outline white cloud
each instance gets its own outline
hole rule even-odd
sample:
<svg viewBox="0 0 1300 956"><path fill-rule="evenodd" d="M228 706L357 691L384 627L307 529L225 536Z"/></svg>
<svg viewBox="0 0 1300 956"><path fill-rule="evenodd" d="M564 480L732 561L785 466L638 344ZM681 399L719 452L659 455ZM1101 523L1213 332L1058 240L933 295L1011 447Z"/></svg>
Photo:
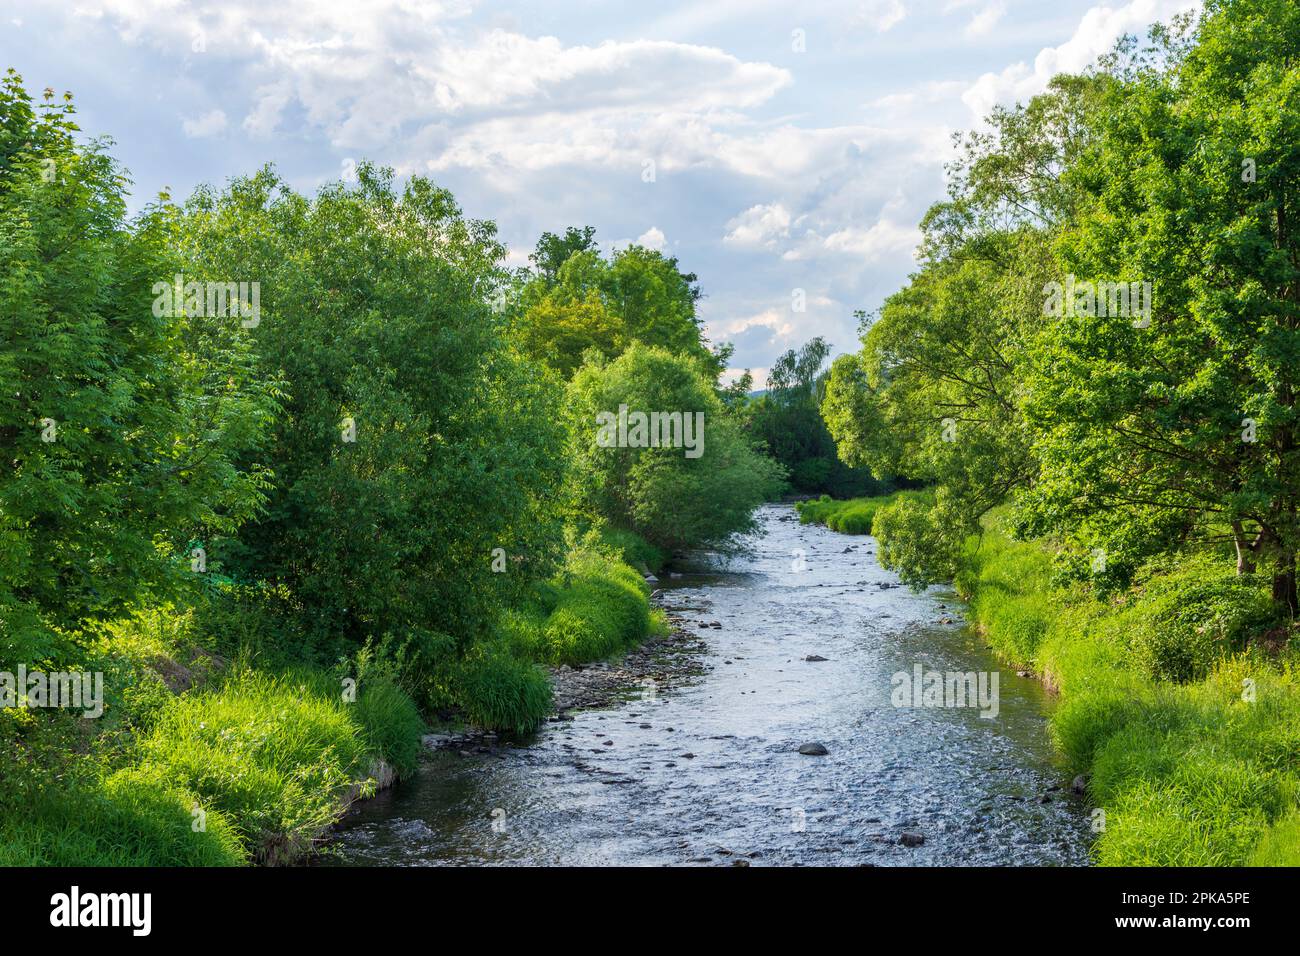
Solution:
<svg viewBox="0 0 1300 956"><path fill-rule="evenodd" d="M823 238L822 247L829 251L849 254L871 261L877 261L885 257L905 254L910 256L922 237L916 226L904 225L882 218L868 228L848 227L837 231Z"/></svg>
<svg viewBox="0 0 1300 956"><path fill-rule="evenodd" d="M886 32L903 20L906 16L907 10L901 0L867 0L861 3L852 19L856 22L864 23L880 33Z"/></svg>
<svg viewBox="0 0 1300 956"><path fill-rule="evenodd" d="M196 118L185 118L182 123L182 128L186 136L192 138L202 138L214 136L225 131L228 125L227 116L221 109L215 109Z"/></svg>
<svg viewBox="0 0 1300 956"><path fill-rule="evenodd" d="M981 37L991 33L993 29L1002 19L1007 11L1003 0L994 0L976 12L963 31L964 36L970 39Z"/></svg>
<svg viewBox="0 0 1300 956"><path fill-rule="evenodd" d="M1071 38L1061 45L1041 49L1031 66L1022 61L1010 65L999 72L984 73L961 97L977 120L982 120L994 105L1026 100L1044 90L1052 77L1059 73L1081 71L1112 48L1116 40L1126 33L1142 33L1151 23L1166 20L1174 14L1201 6L1198 0L1132 0L1120 7L1095 6L1084 14Z"/></svg>
<svg viewBox="0 0 1300 956"><path fill-rule="evenodd" d="M655 251L663 251L666 245L666 237L662 230L653 226L636 239L636 244Z"/></svg>
<svg viewBox="0 0 1300 956"><path fill-rule="evenodd" d="M724 241L740 245L773 247L777 238L788 236L791 219L790 213L782 204L778 203L754 205L728 222L726 227L728 231L724 237Z"/></svg>

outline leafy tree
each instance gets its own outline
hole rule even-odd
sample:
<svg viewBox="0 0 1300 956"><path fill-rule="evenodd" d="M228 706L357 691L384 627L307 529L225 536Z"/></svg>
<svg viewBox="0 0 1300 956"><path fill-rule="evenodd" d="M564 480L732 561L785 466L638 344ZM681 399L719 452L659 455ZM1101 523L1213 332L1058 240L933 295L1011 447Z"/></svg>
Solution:
<svg viewBox="0 0 1300 956"><path fill-rule="evenodd" d="M594 237L595 231L594 227L587 226L580 228L568 227L562 237L549 232L544 232L537 242L535 250L529 257L538 275L545 283L552 284L557 281L561 267L576 253L598 251Z"/></svg>
<svg viewBox="0 0 1300 956"><path fill-rule="evenodd" d="M1127 315L1061 316L1046 329L1038 345L1029 406L1043 477L1026 504L1028 530L1079 528L1106 547L1111 563L1129 563L1172 545L1200 545L1228 535L1236 544L1241 572L1267 562L1278 601L1296 612L1295 564L1300 541L1300 454L1294 377L1300 362L1300 244L1292 222L1300 186L1300 8L1281 0L1218 0L1207 4L1195 36L1157 30L1164 62L1136 67L1131 80L1107 90L1106 116L1068 177L1082 199L1077 217L1058 240L1063 269L1083 279L1150 282L1155 295L1149 324Z"/></svg>
<svg viewBox="0 0 1300 956"><path fill-rule="evenodd" d="M202 274L254 277L261 282L263 315L255 337L262 372L283 376L288 397L271 435L270 458L276 476L266 513L218 551L236 577L286 590L299 624L318 641L360 641L383 632L432 627L466 641L489 622L498 608L552 568L561 539L562 513L553 501L564 471L558 384L507 346L502 322L485 301L503 253L491 224L464 219L449 193L416 176L396 193L390 171L362 165L355 189L333 183L311 199L296 195L269 170L234 182L221 194L201 189L186 206L186 267Z"/></svg>
<svg viewBox="0 0 1300 956"><path fill-rule="evenodd" d="M152 205L133 227L125 220L125 178L100 141L78 146L71 98L56 103L50 90L35 108L12 70L0 88L0 373L0 661L36 660L57 650L56 634L116 615L144 596L164 601L194 583L187 543L231 531L263 504L266 473L256 452L260 431L275 409L272 385L254 383L246 333L230 316L198 321L178 309L156 309L154 284L176 272L171 251L175 211L165 204Z"/></svg>
<svg viewBox="0 0 1300 956"><path fill-rule="evenodd" d="M836 445L818 407L825 390L826 376L821 370L832 347L817 336L798 350L788 350L774 362L767 381L768 391L752 400L744 409L747 430L755 437L763 441L769 453L789 472L791 484L798 490L813 493L828 493L843 497L881 492L884 486L863 469L848 467L837 456Z"/></svg>
<svg viewBox="0 0 1300 956"><path fill-rule="evenodd" d="M515 325L520 344L529 354L569 377L590 347L613 359L633 341L691 356L705 374L715 380L725 368L730 352L725 346L714 351L707 345L696 306L701 295L695 274L682 272L676 259L637 245L616 251L606 260L595 248L593 227L569 228L562 239L546 232L531 258L537 270L518 295Z"/></svg>
<svg viewBox="0 0 1300 956"><path fill-rule="evenodd" d="M703 547L725 547L733 535L754 530L753 510L780 488L780 467L754 450L706 377L690 358L636 342L613 361L596 360L581 367L569 386L570 457L577 497L586 509L620 527L630 528L658 547L672 551ZM680 414L680 430L661 432L650 424L638 436L635 413ZM627 423L625 444L616 430L602 433L601 416L619 417L620 406L625 406ZM675 443L656 441L660 434L681 439Z"/></svg>

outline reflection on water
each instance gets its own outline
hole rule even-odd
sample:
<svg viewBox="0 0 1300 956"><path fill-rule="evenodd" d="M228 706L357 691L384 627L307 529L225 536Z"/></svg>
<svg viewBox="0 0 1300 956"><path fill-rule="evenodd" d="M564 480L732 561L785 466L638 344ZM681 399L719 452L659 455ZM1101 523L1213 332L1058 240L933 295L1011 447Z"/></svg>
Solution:
<svg viewBox="0 0 1300 956"><path fill-rule="evenodd" d="M664 605L692 623L718 621L723 627L703 630L710 670L692 684L605 710L578 712L572 722L547 724L527 745L469 758L446 752L432 755L418 776L362 806L340 826L334 862L349 864L662 864L843 865L1086 864L1088 831L1085 809L1061 785L1045 730L1046 699L1038 683L999 665L976 637L961 628L956 600L947 592L912 593L875 562L875 541L798 524L788 506L768 506L761 511L762 532L750 553L662 582ZM998 715L988 720L973 708L892 707L891 676L919 664L927 671L1000 671ZM797 748L808 741L825 745L826 756L801 756ZM908 847L898 842L903 831L923 834L924 844Z"/></svg>

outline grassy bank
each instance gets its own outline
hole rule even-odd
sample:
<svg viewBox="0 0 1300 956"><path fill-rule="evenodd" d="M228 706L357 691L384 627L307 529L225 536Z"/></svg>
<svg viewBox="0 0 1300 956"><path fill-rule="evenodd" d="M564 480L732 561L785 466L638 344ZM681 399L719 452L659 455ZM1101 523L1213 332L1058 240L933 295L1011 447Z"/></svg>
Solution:
<svg viewBox="0 0 1300 956"><path fill-rule="evenodd" d="M1055 585L1052 550L1046 543L1012 541L995 512L982 534L966 540L954 585L970 605L970 618L1001 658L1034 671L1061 696L1049 727L1068 772L1086 774L1098 835L1094 851L1098 864L1117 866L1295 865L1300 862L1300 679L1290 628L1275 616L1266 581L1237 576L1228 564L1210 556L1148 566L1128 590L1103 600L1081 585Z"/></svg>
<svg viewBox="0 0 1300 956"><path fill-rule="evenodd" d="M889 495L836 500L824 495L817 499L798 502L796 507L801 523L820 524L840 533L862 535L871 533L876 513L881 508L900 499L924 499L928 492L921 491L900 491Z"/></svg>
<svg viewBox="0 0 1300 956"><path fill-rule="evenodd" d="M559 575L535 587L532 600L503 611L491 635L461 648L446 635L426 634L378 642L331 665L265 621L249 621L250 609L232 592L201 611L164 608L139 614L93 635L79 635L42 667L104 673L105 713L92 720L64 711L9 709L0 710L0 865L214 865L279 864L301 860L351 802L416 769L426 716L462 721L487 729L524 732L535 727L552 705L545 665L591 661L617 654L663 625L648 605L648 586L622 556L663 563L645 543L624 532L605 542L593 536L574 547Z"/></svg>

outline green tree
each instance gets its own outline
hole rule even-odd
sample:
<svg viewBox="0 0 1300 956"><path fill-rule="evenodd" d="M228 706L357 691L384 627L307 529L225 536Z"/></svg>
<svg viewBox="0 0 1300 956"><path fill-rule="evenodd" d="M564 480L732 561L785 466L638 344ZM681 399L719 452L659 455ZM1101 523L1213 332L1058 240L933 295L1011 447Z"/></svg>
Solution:
<svg viewBox="0 0 1300 956"><path fill-rule="evenodd" d="M562 513L555 501L564 471L559 383L508 346L503 322L484 299L499 281L503 252L491 223L465 220L450 194L417 176L396 192L390 171L361 165L355 189L333 183L309 200L293 192L268 169L219 193L201 189L186 206L186 267L202 274L250 276L261 280L263 315L255 337L262 372L284 376L288 398L271 436L270 457L276 476L266 513L219 552L240 579L285 589L299 624L320 643L362 641L373 635L429 627L467 641L489 624L497 609L553 568L561 542Z"/></svg>
<svg viewBox="0 0 1300 956"><path fill-rule="evenodd" d="M1146 317L1087 307L1057 317L1040 337L1028 401L1043 477L1025 503L1028 530L1079 529L1107 548L1111 563L1128 563L1175 545L1199 546L1225 535L1235 541L1241 572L1267 562L1278 602L1296 612L1295 564L1300 541L1300 459L1295 402L1300 351L1300 244L1292 222L1300 191L1300 8L1282 0L1212 0L1198 27L1156 31L1158 58L1137 62L1128 81L1107 90L1105 121L1068 175L1081 199L1079 214L1059 238L1062 269L1085 282L1149 282L1155 306Z"/></svg>
<svg viewBox="0 0 1300 956"><path fill-rule="evenodd" d="M754 449L716 393L712 382L690 358L636 342L612 362L594 361L583 366L569 385L570 457L576 496L584 508L620 527L630 528L655 545L669 551L726 546L734 535L754 530L753 510L780 488L780 467ZM660 432L650 421L638 433L635 415L653 413L677 415L677 431ZM620 406L624 406L627 428L619 428ZM660 436L681 438L678 442L660 441Z"/></svg>
<svg viewBox="0 0 1300 956"><path fill-rule="evenodd" d="M171 250L176 211L165 203L152 205L133 227L125 218L125 177L99 141L78 145L71 98L56 103L50 90L35 108L12 70L0 85L0 389L0 660L12 663L48 655L56 649L56 632L70 633L86 622L116 616L141 599L173 597L195 581L187 545L232 531L262 505L267 474L256 453L259 435L275 409L272 384L255 382L246 333L236 318L193 319L182 308L156 309L154 284L177 271Z"/></svg>
<svg viewBox="0 0 1300 956"><path fill-rule="evenodd" d="M696 305L701 295L695 274L682 272L676 259L637 245L616 251L606 260L595 247L593 228L569 228L563 238L545 233L531 257L536 269L517 296L514 325L520 343L531 356L570 376L589 347L612 359L634 341L690 356L708 377L717 380L731 354L725 346L715 350L708 346Z"/></svg>

